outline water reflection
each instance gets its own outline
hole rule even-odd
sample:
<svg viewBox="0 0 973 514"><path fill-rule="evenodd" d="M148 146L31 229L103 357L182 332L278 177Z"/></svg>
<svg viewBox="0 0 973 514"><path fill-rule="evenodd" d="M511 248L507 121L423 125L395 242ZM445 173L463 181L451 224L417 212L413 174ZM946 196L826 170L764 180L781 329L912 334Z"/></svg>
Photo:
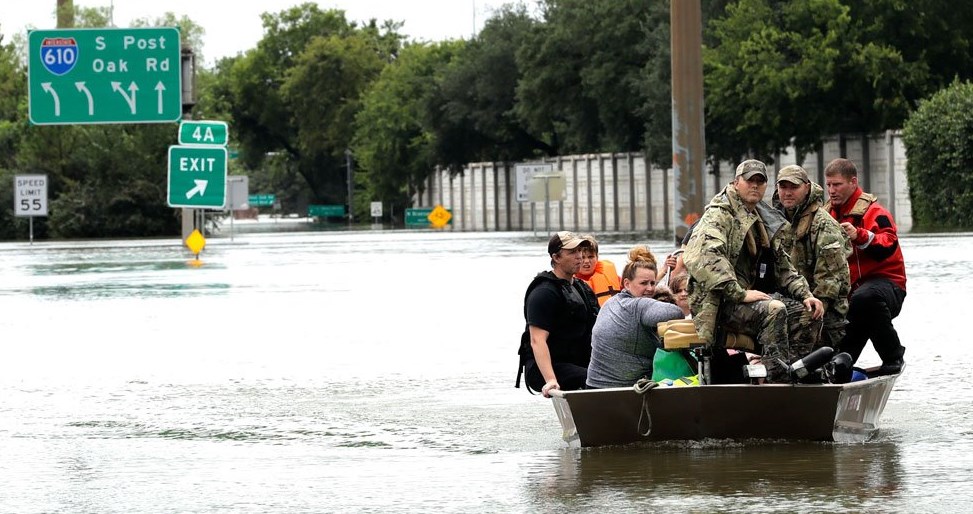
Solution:
<svg viewBox="0 0 973 514"><path fill-rule="evenodd" d="M524 486L537 505L553 503L564 509L595 508L623 511L637 504L648 510L677 508L697 512L715 511L730 512L792 511L859 512L866 509L882 509L884 502L896 500L902 479L897 444L844 445L828 443L790 443L779 441L752 441L736 442L710 440L694 443L650 444L563 451L549 459L531 465L526 475L536 477Z"/></svg>

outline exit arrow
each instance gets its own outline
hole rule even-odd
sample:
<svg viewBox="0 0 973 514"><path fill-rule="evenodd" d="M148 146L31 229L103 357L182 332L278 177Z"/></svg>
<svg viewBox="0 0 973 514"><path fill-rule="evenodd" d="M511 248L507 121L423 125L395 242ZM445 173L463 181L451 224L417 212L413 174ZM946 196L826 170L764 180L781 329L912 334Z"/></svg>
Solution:
<svg viewBox="0 0 973 514"><path fill-rule="evenodd" d="M187 200L191 198L198 193L201 197L205 194L205 191L208 184L208 180L194 179L195 187L186 192L186 196Z"/></svg>

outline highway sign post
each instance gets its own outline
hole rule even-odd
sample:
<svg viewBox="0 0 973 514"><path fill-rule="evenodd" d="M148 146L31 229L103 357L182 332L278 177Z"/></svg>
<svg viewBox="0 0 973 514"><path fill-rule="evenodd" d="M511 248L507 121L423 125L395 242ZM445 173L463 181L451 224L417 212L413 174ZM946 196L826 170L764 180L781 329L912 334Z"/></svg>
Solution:
<svg viewBox="0 0 973 514"><path fill-rule="evenodd" d="M222 121L182 121L180 124L178 141L180 145L206 145L227 146L228 124Z"/></svg>
<svg viewBox="0 0 973 514"><path fill-rule="evenodd" d="M175 122L182 117L182 79L179 29L172 27L155 28L59 29L31 31L28 36L28 73L29 119L34 125L74 124Z"/></svg>
<svg viewBox="0 0 973 514"><path fill-rule="evenodd" d="M199 208L223 208L226 202L227 152L225 147L205 146L170 146L168 154L168 204L172 207Z"/></svg>

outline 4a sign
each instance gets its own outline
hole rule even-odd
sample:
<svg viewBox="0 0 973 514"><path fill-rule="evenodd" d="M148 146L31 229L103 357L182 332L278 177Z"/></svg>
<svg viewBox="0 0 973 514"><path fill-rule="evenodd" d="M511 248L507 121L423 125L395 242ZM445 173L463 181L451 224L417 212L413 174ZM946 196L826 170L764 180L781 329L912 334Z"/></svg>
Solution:
<svg viewBox="0 0 973 514"><path fill-rule="evenodd" d="M14 212L16 216L48 216L48 183L46 175L16 175L14 178Z"/></svg>
<svg viewBox="0 0 973 514"><path fill-rule="evenodd" d="M226 122L218 121L181 121L179 129L179 135L178 140L180 145L208 145L227 146L228 126Z"/></svg>
<svg viewBox="0 0 973 514"><path fill-rule="evenodd" d="M133 28L32 30L28 36L28 76L29 116L31 123L38 125L62 124L131 123L174 122L182 117L182 80L179 30L173 27L156 28Z"/></svg>
<svg viewBox="0 0 973 514"><path fill-rule="evenodd" d="M224 147L204 146L170 146L168 156L168 205L172 207L199 208L223 208L226 202L227 152Z"/></svg>

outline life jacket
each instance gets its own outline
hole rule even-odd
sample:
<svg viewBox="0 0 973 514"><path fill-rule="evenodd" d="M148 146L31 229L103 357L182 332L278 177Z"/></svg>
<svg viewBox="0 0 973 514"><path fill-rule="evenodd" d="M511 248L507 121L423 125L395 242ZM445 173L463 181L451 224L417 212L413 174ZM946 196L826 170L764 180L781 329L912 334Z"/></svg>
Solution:
<svg viewBox="0 0 973 514"><path fill-rule="evenodd" d="M603 306L608 299L621 291L621 286L619 277L613 262L606 260L601 260L596 263L594 271L590 276L586 277L576 274L575 277L585 281L593 291L598 301L599 306Z"/></svg>
<svg viewBox="0 0 973 514"><path fill-rule="evenodd" d="M522 335L518 352L519 358L518 372L515 384L516 389L520 387L521 378L525 372L525 368L528 361L534 358L530 340L529 326L526 322L527 312L527 301L532 291L544 284L551 284L559 294L563 307L558 320L585 315L591 315L591 326L599 308L598 303L587 284L581 280L573 280L570 284L566 281L559 278L550 271L545 271L537 274L528 287L524 297L525 330ZM558 345L552 345L549 340L549 350L552 362L567 361L575 348ZM573 286L582 300L580 302L574 295L568 294ZM587 328L589 341L591 327ZM527 385L528 392L535 393Z"/></svg>

